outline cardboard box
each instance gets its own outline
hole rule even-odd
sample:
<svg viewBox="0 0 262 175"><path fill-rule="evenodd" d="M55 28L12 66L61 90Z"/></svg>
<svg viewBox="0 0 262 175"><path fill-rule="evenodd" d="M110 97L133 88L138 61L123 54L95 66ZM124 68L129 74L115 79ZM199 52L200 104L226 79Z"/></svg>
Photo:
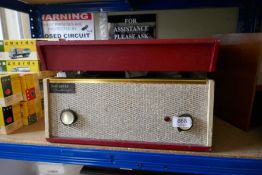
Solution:
<svg viewBox="0 0 262 175"><path fill-rule="evenodd" d="M39 86L41 94L41 98L43 98L43 79L56 76L57 72L55 71L42 71L38 73Z"/></svg>
<svg viewBox="0 0 262 175"><path fill-rule="evenodd" d="M45 99L38 99L40 98L36 99L35 104L36 102L36 113L38 117L38 119L45 117L44 116L44 106L43 108L44 102L43 104L44 100Z"/></svg>
<svg viewBox="0 0 262 175"><path fill-rule="evenodd" d="M2 40L0 40L0 60L3 60L4 56L4 41Z"/></svg>
<svg viewBox="0 0 262 175"><path fill-rule="evenodd" d="M21 61L15 60L8 60L6 61L7 67L7 72L39 72L40 70L40 63L39 61L35 61L29 60L31 61L19 60Z"/></svg>
<svg viewBox="0 0 262 175"><path fill-rule="evenodd" d="M7 60L38 60L36 45L36 40L32 39L28 40L4 40L4 59Z"/></svg>
<svg viewBox="0 0 262 175"><path fill-rule="evenodd" d="M57 72L58 71L40 71L38 74L38 79L42 79L56 76Z"/></svg>
<svg viewBox="0 0 262 175"><path fill-rule="evenodd" d="M0 107L0 134L9 134L22 127L23 125L21 117L20 105L19 103L17 104L12 105L5 107Z"/></svg>
<svg viewBox="0 0 262 175"><path fill-rule="evenodd" d="M0 72L6 72L6 61L2 59L4 59L4 49L3 42L4 41L0 40Z"/></svg>
<svg viewBox="0 0 262 175"><path fill-rule="evenodd" d="M40 101L40 104L42 108L42 117L44 117L44 110L45 112L44 108L45 104L44 106L44 99L43 97Z"/></svg>
<svg viewBox="0 0 262 175"><path fill-rule="evenodd" d="M21 87L20 76L17 74L0 74L0 106L2 106L3 107L12 105L18 103L23 100L22 92Z"/></svg>
<svg viewBox="0 0 262 175"><path fill-rule="evenodd" d="M41 99L40 99L37 98L30 101L25 101L20 103L21 109L21 113L24 125L30 125L36 122L41 118L43 117L43 111L41 103Z"/></svg>
<svg viewBox="0 0 262 175"><path fill-rule="evenodd" d="M23 101L28 101L32 100L36 98L41 98L41 94L38 79L38 74L34 73L28 73L24 74L20 74L21 81L21 85L23 97Z"/></svg>
<svg viewBox="0 0 262 175"><path fill-rule="evenodd" d="M0 72L5 73L7 70L7 64L5 60L0 60Z"/></svg>

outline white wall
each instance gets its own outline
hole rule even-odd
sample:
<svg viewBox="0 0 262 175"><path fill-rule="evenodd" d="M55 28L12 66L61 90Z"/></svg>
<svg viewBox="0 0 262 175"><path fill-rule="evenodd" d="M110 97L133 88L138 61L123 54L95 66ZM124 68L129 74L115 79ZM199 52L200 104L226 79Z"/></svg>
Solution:
<svg viewBox="0 0 262 175"><path fill-rule="evenodd" d="M8 160L0 159L0 175L35 175L35 173L32 168L33 163L31 162L24 161Z"/></svg>
<svg viewBox="0 0 262 175"><path fill-rule="evenodd" d="M119 12L109 13L109 15L126 14L140 14L153 13L157 15L157 38L190 38L209 37L215 34L220 34L236 32L237 27L238 15L238 8L208 8L206 9L194 9L172 10L159 11L139 12Z"/></svg>
<svg viewBox="0 0 262 175"><path fill-rule="evenodd" d="M83 166L81 165L60 164L58 164L41 162L21 161L4 159L0 159L0 175L49 175L53 174L53 175L57 174L70 175L80 175L80 170L81 170Z"/></svg>
<svg viewBox="0 0 262 175"><path fill-rule="evenodd" d="M26 13L25 13L19 12L21 13L17 13L19 14L20 22L20 28L22 35L21 37L26 39L31 38L31 34L30 25L29 15Z"/></svg>
<svg viewBox="0 0 262 175"><path fill-rule="evenodd" d="M31 38L29 22L29 18L28 14L23 13L8 9L2 8L0 8L1 24L2 32L0 29L1 34L0 35L0 39L16 39Z"/></svg>
<svg viewBox="0 0 262 175"><path fill-rule="evenodd" d="M2 23L2 19L1 8L0 11L0 40L3 40L3 34Z"/></svg>
<svg viewBox="0 0 262 175"><path fill-rule="evenodd" d="M2 9L2 20L3 34L3 38L6 39L21 39L20 32L20 28L18 20L18 13L16 11L7 9Z"/></svg>

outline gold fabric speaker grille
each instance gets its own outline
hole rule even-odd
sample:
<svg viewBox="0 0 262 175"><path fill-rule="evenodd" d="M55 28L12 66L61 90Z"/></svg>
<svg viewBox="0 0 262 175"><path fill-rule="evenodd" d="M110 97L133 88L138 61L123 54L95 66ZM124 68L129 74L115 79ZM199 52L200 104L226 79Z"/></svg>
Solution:
<svg viewBox="0 0 262 175"><path fill-rule="evenodd" d="M170 81L158 83L148 81L136 83L136 81L124 82L107 82L71 81L67 80L66 83L75 83L75 93L49 93L45 96L45 100L47 120L47 137L58 137L91 139L106 140L113 140L170 144L183 144L209 146L211 145L212 124L213 92L213 81L210 80L199 83L170 82ZM172 126L172 121L168 122L163 119L167 116L176 116L187 113L193 117L193 127L188 131L179 132L178 129ZM70 109L76 112L78 119L75 123L69 126L62 124L60 117L60 112L66 109ZM49 83L62 83L54 79ZM48 80L45 84L46 91L48 91Z"/></svg>

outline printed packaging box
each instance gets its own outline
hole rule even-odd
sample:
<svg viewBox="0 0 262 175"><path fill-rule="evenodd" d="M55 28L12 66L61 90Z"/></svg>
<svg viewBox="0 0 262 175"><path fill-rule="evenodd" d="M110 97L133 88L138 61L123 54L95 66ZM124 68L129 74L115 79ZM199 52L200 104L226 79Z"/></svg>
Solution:
<svg viewBox="0 0 262 175"><path fill-rule="evenodd" d="M38 74L34 73L27 73L25 74L20 74L21 80L21 85L23 97L23 101L28 101L32 100L36 98L40 98L41 96L41 94L38 79Z"/></svg>
<svg viewBox="0 0 262 175"><path fill-rule="evenodd" d="M43 99L39 99L39 98L35 100L36 102L36 113L38 117L38 119L45 117L44 116L44 114L43 101L44 103Z"/></svg>
<svg viewBox="0 0 262 175"><path fill-rule="evenodd" d="M42 71L38 73L38 77L40 90L41 94L41 98L43 98L43 79L56 76L57 72L53 71Z"/></svg>
<svg viewBox="0 0 262 175"><path fill-rule="evenodd" d="M4 57L4 44L3 40L0 40L0 72L6 72L6 62L4 59L3 61Z"/></svg>
<svg viewBox="0 0 262 175"><path fill-rule="evenodd" d="M28 40L4 40L4 59L7 60L38 60L36 45L36 40L32 39Z"/></svg>
<svg viewBox="0 0 262 175"><path fill-rule="evenodd" d="M22 127L23 125L21 117L20 105L19 103L17 104L12 105L5 107L0 107L0 134L9 134Z"/></svg>
<svg viewBox="0 0 262 175"><path fill-rule="evenodd" d="M7 72L39 72L40 70L40 62L38 61L34 61L30 60L32 61L19 60L21 61L17 60L7 60L6 63L6 68Z"/></svg>
<svg viewBox="0 0 262 175"><path fill-rule="evenodd" d="M0 73L5 73L7 70L7 65L6 60L0 60Z"/></svg>
<svg viewBox="0 0 262 175"><path fill-rule="evenodd" d="M21 87L20 76L17 74L0 74L0 106L4 107L12 105L19 102L23 100L22 92Z"/></svg>
<svg viewBox="0 0 262 175"><path fill-rule="evenodd" d="M41 103L41 99L40 99L37 98L30 101L25 101L20 103L21 109L21 113L24 126L25 125L30 125L36 122L41 118L43 117L43 112Z"/></svg>
<svg viewBox="0 0 262 175"><path fill-rule="evenodd" d="M57 72L55 71L42 71L38 73L38 79L42 79L56 76Z"/></svg>
<svg viewBox="0 0 262 175"><path fill-rule="evenodd" d="M0 40L0 60L3 60L4 58L4 41L2 40Z"/></svg>

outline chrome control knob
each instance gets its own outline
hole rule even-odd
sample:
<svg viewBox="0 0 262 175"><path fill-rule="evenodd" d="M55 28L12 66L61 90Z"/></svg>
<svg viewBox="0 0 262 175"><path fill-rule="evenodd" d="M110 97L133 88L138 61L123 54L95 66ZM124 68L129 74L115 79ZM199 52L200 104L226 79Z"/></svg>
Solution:
<svg viewBox="0 0 262 175"><path fill-rule="evenodd" d="M63 124L68 126L71 125L77 121L77 116L76 112L72 111L74 110L68 109L66 109L62 111L60 115L60 119Z"/></svg>
<svg viewBox="0 0 262 175"><path fill-rule="evenodd" d="M191 129L193 126L193 117L189 114L183 114L179 116L177 122L181 125L178 127L178 131L180 132L183 131L187 131Z"/></svg>

